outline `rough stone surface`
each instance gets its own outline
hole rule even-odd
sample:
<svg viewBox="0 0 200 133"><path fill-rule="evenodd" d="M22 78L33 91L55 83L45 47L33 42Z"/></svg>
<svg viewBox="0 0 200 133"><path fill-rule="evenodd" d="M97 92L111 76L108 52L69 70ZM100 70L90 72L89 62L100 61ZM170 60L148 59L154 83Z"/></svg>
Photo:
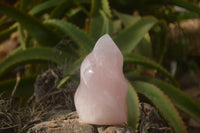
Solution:
<svg viewBox="0 0 200 133"><path fill-rule="evenodd" d="M131 127L129 127L125 124L124 124L120 126L106 125L102 126L98 125L93 125L86 123L82 122L79 118L76 112L72 112L67 114L67 112L63 112L62 114L58 113L59 114L58 116L56 112L54 118L54 119L37 124L33 127L29 129L28 133L135 133ZM163 120L155 109L155 108L150 105L146 103L140 103L140 119L138 127L137 133L173 133L171 128L168 127L164 120Z"/></svg>
<svg viewBox="0 0 200 133"><path fill-rule="evenodd" d="M125 126L108 126L107 128L103 127L99 127L97 128L98 132L99 133L136 133L131 129L133 128L128 127L124 125Z"/></svg>
<svg viewBox="0 0 200 133"><path fill-rule="evenodd" d="M125 125L123 126L97 126L85 123L81 121L80 120L76 112L72 112L67 115L63 115L63 116L54 120L42 122L42 123L37 124L33 127L29 129L28 133L135 133L131 128Z"/></svg>
<svg viewBox="0 0 200 133"><path fill-rule="evenodd" d="M128 85L124 77L123 72L123 57L119 49L110 37L110 36L106 34L99 39L96 44L93 50L84 60L81 65L80 75L81 79L79 86L75 94L75 103L76 109L81 120L88 123L92 124L101 125L120 125L127 120L126 101L126 96L128 89Z"/></svg>
<svg viewBox="0 0 200 133"><path fill-rule="evenodd" d="M76 112L73 112L69 114L62 117L58 119L44 122L38 124L33 127L34 128L29 129L28 133L97 133L96 128L91 125L85 123L79 122L79 120Z"/></svg>

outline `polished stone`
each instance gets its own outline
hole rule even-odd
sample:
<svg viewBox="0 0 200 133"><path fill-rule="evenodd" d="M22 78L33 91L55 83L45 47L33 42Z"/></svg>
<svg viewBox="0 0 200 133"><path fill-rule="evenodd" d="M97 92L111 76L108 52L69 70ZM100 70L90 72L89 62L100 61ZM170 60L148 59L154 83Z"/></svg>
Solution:
<svg viewBox="0 0 200 133"><path fill-rule="evenodd" d="M95 46L91 53L85 58L81 65L80 74L80 83L75 94L75 105L80 119L87 123L98 125L120 125L127 120L126 100L126 96L128 89L128 85L125 78L123 74L123 58L122 54L117 46L108 34L106 34L97 41Z"/></svg>

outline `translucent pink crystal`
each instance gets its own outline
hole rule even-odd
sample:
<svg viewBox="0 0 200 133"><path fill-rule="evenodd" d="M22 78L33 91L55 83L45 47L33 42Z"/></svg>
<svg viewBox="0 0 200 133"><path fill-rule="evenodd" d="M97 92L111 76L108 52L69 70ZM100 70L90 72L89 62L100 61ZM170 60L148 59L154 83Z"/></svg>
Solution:
<svg viewBox="0 0 200 133"><path fill-rule="evenodd" d="M87 123L99 125L119 125L127 120L126 101L126 96L128 89L128 85L124 77L123 72L123 57L120 51L109 35L106 34L99 39L96 44L93 50L84 60L81 65L80 75L81 77L80 83L75 94L75 104L79 118L83 121Z"/></svg>

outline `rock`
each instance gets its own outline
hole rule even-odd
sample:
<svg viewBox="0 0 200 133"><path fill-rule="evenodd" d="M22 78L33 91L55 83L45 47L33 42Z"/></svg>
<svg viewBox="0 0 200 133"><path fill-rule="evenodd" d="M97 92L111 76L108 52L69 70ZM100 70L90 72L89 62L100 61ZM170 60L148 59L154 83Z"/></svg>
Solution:
<svg viewBox="0 0 200 133"><path fill-rule="evenodd" d="M31 128L29 129L28 133L41 133L39 132L46 133L135 133L132 128L128 126L125 124L119 126L107 125L92 125L84 122L80 120L77 114L77 112L73 112L69 113L67 111L62 113L58 113L60 112L54 114L55 116L50 118L54 118L55 119L50 119L47 121L37 124ZM155 109L155 108L150 105L146 103L140 103L140 119L137 133L172 133L172 129L168 127L164 120L163 120Z"/></svg>
<svg viewBox="0 0 200 133"><path fill-rule="evenodd" d="M128 84L123 74L123 58L122 54L119 49L110 37L110 36L106 34L99 39L96 44L93 50L84 60L81 65L80 73L81 80L78 88L75 94L75 103L76 109L81 120L88 123L92 124L101 125L118 125L122 124L127 120L126 101L126 96L128 89Z"/></svg>
<svg viewBox="0 0 200 133"><path fill-rule="evenodd" d="M108 127L102 126L98 126L88 124L81 121L80 120L76 112L73 112L66 115L61 118L54 120L44 122L37 124L33 127L28 130L28 133L135 133L130 127L126 126L106 126Z"/></svg>
<svg viewBox="0 0 200 133"><path fill-rule="evenodd" d="M91 125L87 125L89 124L79 122L79 120L76 112L73 112L69 114L58 119L44 122L40 123L29 129L28 133L60 133L96 133L95 128Z"/></svg>
<svg viewBox="0 0 200 133"><path fill-rule="evenodd" d="M99 127L97 128L98 132L99 133L135 133L132 128L124 126L108 126L107 128L103 127Z"/></svg>

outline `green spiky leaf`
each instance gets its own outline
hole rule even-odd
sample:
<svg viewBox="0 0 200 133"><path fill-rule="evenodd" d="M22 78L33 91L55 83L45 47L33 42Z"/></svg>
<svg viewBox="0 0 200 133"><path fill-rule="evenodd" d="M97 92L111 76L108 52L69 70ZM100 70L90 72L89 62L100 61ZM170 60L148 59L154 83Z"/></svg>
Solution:
<svg viewBox="0 0 200 133"><path fill-rule="evenodd" d="M71 74L72 75L79 70L82 62L84 58L82 58L84 57L80 58L73 62L69 67L66 73L68 75L62 79L59 83L57 87L58 88L59 88L71 78Z"/></svg>
<svg viewBox="0 0 200 133"><path fill-rule="evenodd" d="M73 0L64 0L60 3L59 4L52 12L51 11L50 18L62 18L60 17L64 16L65 13L72 5Z"/></svg>
<svg viewBox="0 0 200 133"><path fill-rule="evenodd" d="M186 95L179 89L165 82L158 79L156 79L148 77L144 77L140 76L142 77L135 77L130 79L133 80L140 80L154 84L162 90L165 94L169 96L169 97L172 101L177 107L191 116L195 119L200 122L200 106L196 103L189 97Z"/></svg>
<svg viewBox="0 0 200 133"><path fill-rule="evenodd" d="M51 58L52 56L52 49L50 48L31 48L23 51L19 51L9 56L0 62L0 77L7 73L10 70L20 65L28 63L40 63L46 61L50 61L52 62L60 65L63 64L64 60L68 57L70 58L71 56L69 54L65 53L62 52L62 55L60 55L60 51L56 50L54 50L54 55L57 55L61 57L59 58Z"/></svg>
<svg viewBox="0 0 200 133"><path fill-rule="evenodd" d="M29 11L29 14L34 15L36 15L41 12L47 9L55 6L61 3L63 0L49 0L47 1L42 3L36 6Z"/></svg>
<svg viewBox="0 0 200 133"><path fill-rule="evenodd" d="M14 95L14 96L19 97L25 98L27 99L31 96L33 95L34 86L32 85L36 82L35 81L36 76L30 76L32 77L28 77L20 79L19 83L16 89L16 91ZM12 93L14 86L15 88L16 83L16 79L13 79L9 80L0 82L0 93L4 94L3 95L3 97L10 97Z"/></svg>
<svg viewBox="0 0 200 133"><path fill-rule="evenodd" d="M89 27L89 33L91 37L95 40L96 40L106 33L110 33L111 28L110 25L110 20L105 14L102 10L99 10L99 13L101 13L97 16L91 18L91 21Z"/></svg>
<svg viewBox="0 0 200 133"><path fill-rule="evenodd" d="M85 58L79 58L81 59L77 59L69 68L67 72L67 74L71 74L69 75L73 74L80 69L81 64L84 59Z"/></svg>
<svg viewBox="0 0 200 133"><path fill-rule="evenodd" d="M48 25L49 25L58 29L66 35L70 37L79 47L80 48L80 52L84 53L84 55L88 54L92 49L95 43L89 36L77 27L74 25L68 22L66 22L58 20L48 20L44 23Z"/></svg>
<svg viewBox="0 0 200 133"><path fill-rule="evenodd" d="M124 54L124 59L125 63L132 63L144 65L144 66L152 68L156 70L164 75L171 80L171 81L174 85L178 86L178 85L174 78L166 71L168 70L166 70L161 66L152 60L148 58L141 56L142 55L130 54L124 53L123 56Z"/></svg>
<svg viewBox="0 0 200 133"><path fill-rule="evenodd" d="M190 11L194 12L198 14L200 14L200 10L199 6L188 1L182 0L168 0L164 3L168 2L167 3L174 5L178 5L176 6L182 7Z"/></svg>
<svg viewBox="0 0 200 133"><path fill-rule="evenodd" d="M130 126L135 130L137 129L139 118L139 104L138 106L139 101L137 96L137 92L136 94L135 90L131 84L129 82L129 87L126 100L127 101L128 113L128 125Z"/></svg>
<svg viewBox="0 0 200 133"><path fill-rule="evenodd" d="M96 16L99 15L99 10L102 10L107 16L111 17L111 13L108 0L92 0L91 14L92 16Z"/></svg>
<svg viewBox="0 0 200 133"><path fill-rule="evenodd" d="M141 20L141 17L139 16L135 16L127 14L122 13L115 11L115 13L119 18L122 22L125 27L126 27L137 22L140 18Z"/></svg>
<svg viewBox="0 0 200 133"><path fill-rule="evenodd" d="M108 2L107 0L92 0L91 17L89 28L89 33L91 37L95 40L96 40L103 35L103 34L111 32L110 31L110 23L111 25L110 19L111 15Z"/></svg>
<svg viewBox="0 0 200 133"><path fill-rule="evenodd" d="M187 132L182 120L181 119L178 112L175 108L172 103L169 99L160 89L155 86L151 84L139 81L136 81L132 83L133 86L138 93L140 93L146 97L150 100L151 100L155 107L157 107L157 108L164 118L168 121L169 125L173 128L176 133L185 133Z"/></svg>
<svg viewBox="0 0 200 133"><path fill-rule="evenodd" d="M17 9L7 5L0 3L0 11L1 11L7 15L12 17L18 21L21 25L24 28L38 41L40 45L49 46L54 46L58 44L62 39L62 37L48 27L41 23L40 21L33 17ZM69 45L66 42L67 51L65 52L67 52L74 56L77 56L77 54L74 48L73 48Z"/></svg>
<svg viewBox="0 0 200 133"><path fill-rule="evenodd" d="M151 17L144 17L139 20L126 28L122 31L116 36L115 35L114 40L120 49L120 50L124 52L128 52L130 53L137 45L141 40L156 23L158 21L155 18Z"/></svg>
<svg viewBox="0 0 200 133"><path fill-rule="evenodd" d="M11 33L15 32L17 29L18 24L17 23L4 30L0 31L0 40L3 39L1 40L8 38L9 37Z"/></svg>
<svg viewBox="0 0 200 133"><path fill-rule="evenodd" d="M61 39L62 38L57 35L59 34L57 34L52 31L47 27L42 24L41 22L34 18L19 10L10 6L0 3L0 11L4 13L9 16L13 17L15 19L26 29L32 34L41 45L53 46L57 44Z"/></svg>

